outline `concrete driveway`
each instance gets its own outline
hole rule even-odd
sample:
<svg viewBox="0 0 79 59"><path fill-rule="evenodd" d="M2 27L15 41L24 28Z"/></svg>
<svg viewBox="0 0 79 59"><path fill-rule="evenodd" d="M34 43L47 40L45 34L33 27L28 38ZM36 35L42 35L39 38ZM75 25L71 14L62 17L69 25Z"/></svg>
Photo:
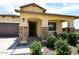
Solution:
<svg viewBox="0 0 79 59"><path fill-rule="evenodd" d="M13 37L15 38L0 38L0 55L4 55L2 54L7 55L14 55L17 54L15 55L19 54L30 54L29 45L25 46L18 46L18 41L17 37ZM26 50L26 53L25 52Z"/></svg>
<svg viewBox="0 0 79 59"><path fill-rule="evenodd" d="M29 45L30 44L23 46L18 46L18 42L19 42L17 38L18 37L13 37L15 38L0 38L0 55L29 55L31 51L30 52ZM44 49L41 50L44 51Z"/></svg>
<svg viewBox="0 0 79 59"><path fill-rule="evenodd" d="M17 38L0 38L0 52L1 56L3 54L9 54L9 52L8 48L13 45ZM14 45L14 47L15 47L15 46Z"/></svg>

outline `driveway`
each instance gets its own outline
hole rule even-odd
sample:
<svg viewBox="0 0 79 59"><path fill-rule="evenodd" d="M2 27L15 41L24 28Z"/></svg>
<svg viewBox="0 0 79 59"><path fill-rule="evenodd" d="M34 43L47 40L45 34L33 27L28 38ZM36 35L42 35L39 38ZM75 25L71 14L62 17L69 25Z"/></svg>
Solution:
<svg viewBox="0 0 79 59"><path fill-rule="evenodd" d="M29 48L29 44L24 46L18 46L18 41L17 37L13 37L15 38L0 38L0 55L29 55L31 51L30 50ZM41 50L44 51L44 49Z"/></svg>
<svg viewBox="0 0 79 59"><path fill-rule="evenodd" d="M8 48L14 44L17 38L0 38L0 55L5 54L9 54L9 52Z"/></svg>
<svg viewBox="0 0 79 59"><path fill-rule="evenodd" d="M25 54L25 52L26 50L26 53L30 53L29 46L30 45L24 46L18 46L18 41L17 37L12 37L14 38L0 38L0 55L4 55L2 54L7 55L20 54Z"/></svg>

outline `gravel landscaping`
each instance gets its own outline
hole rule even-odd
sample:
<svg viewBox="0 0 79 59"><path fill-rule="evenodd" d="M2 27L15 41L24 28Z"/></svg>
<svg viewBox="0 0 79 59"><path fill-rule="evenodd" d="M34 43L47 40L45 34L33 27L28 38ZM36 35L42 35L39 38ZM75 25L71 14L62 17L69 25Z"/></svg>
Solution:
<svg viewBox="0 0 79 59"><path fill-rule="evenodd" d="M46 47L43 47L44 49L43 53L42 51L43 55L56 55L56 54L55 50L52 50ZM78 55L77 50L77 48L72 46L71 47L71 55Z"/></svg>

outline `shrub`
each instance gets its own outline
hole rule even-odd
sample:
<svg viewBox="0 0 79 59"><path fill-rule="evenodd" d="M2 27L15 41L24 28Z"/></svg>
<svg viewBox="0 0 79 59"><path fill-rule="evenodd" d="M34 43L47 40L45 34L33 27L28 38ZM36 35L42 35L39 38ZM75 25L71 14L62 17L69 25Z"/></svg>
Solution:
<svg viewBox="0 0 79 59"><path fill-rule="evenodd" d="M68 41L70 45L76 46L77 40L76 34L74 33L70 33L69 36L69 40Z"/></svg>
<svg viewBox="0 0 79 59"><path fill-rule="evenodd" d="M62 32L64 33L60 33L59 36L60 37L62 37L64 39L68 39L68 33Z"/></svg>
<svg viewBox="0 0 79 59"><path fill-rule="evenodd" d="M77 32L76 35L77 43L79 43L79 34Z"/></svg>
<svg viewBox="0 0 79 59"><path fill-rule="evenodd" d="M79 44L77 44L77 52L79 55Z"/></svg>
<svg viewBox="0 0 79 59"><path fill-rule="evenodd" d="M30 48L32 55L39 55L43 53L41 51L42 47L42 46L40 42L38 41L33 41L30 46Z"/></svg>
<svg viewBox="0 0 79 59"><path fill-rule="evenodd" d="M79 34L76 34L77 39L79 39Z"/></svg>
<svg viewBox="0 0 79 59"><path fill-rule="evenodd" d="M72 52L70 52L70 48L66 40L62 40L60 37L58 41L57 39L55 46L56 52L58 55L68 55Z"/></svg>
<svg viewBox="0 0 79 59"><path fill-rule="evenodd" d="M56 40L56 38L52 35L48 35L47 40L47 46L54 49L55 44Z"/></svg>
<svg viewBox="0 0 79 59"><path fill-rule="evenodd" d="M79 33L77 36L78 40L79 38Z"/></svg>
<svg viewBox="0 0 79 59"><path fill-rule="evenodd" d="M58 33L57 32L53 32L53 34L57 39L58 37Z"/></svg>

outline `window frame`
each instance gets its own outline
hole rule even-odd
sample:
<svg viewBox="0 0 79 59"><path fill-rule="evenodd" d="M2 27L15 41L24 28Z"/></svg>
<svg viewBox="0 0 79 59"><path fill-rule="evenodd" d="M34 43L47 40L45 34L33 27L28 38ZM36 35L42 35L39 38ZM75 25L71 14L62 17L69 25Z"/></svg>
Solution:
<svg viewBox="0 0 79 59"><path fill-rule="evenodd" d="M48 22L48 31L56 31L56 22ZM55 27L51 27L54 29L50 29L49 26L51 24Z"/></svg>

